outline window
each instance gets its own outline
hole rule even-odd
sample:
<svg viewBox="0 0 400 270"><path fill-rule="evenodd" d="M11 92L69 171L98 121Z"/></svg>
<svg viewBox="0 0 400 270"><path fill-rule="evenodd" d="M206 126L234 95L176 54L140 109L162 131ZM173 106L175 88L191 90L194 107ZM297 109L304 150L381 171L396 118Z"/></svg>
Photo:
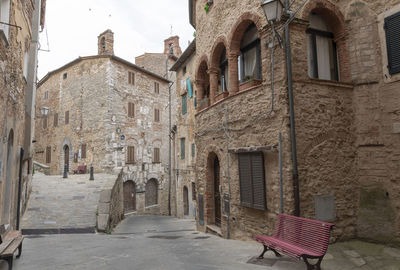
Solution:
<svg viewBox="0 0 400 270"><path fill-rule="evenodd" d="M63 77L64 80L67 79L68 75L69 74L65 73L64 72Z"/></svg>
<svg viewBox="0 0 400 270"><path fill-rule="evenodd" d="M10 0L1 0L0 13L0 21L6 23L8 23L6 24L0 24L0 30L2 30L7 40L8 40L9 34L9 25L7 25L10 22Z"/></svg>
<svg viewBox="0 0 400 270"><path fill-rule="evenodd" d="M47 117L44 117L43 120L43 129L47 129L48 123L47 119L48 121Z"/></svg>
<svg viewBox="0 0 400 270"><path fill-rule="evenodd" d="M184 66L182 71L182 75L185 75L187 71L187 70L186 66Z"/></svg>
<svg viewBox="0 0 400 270"><path fill-rule="evenodd" d="M243 206L261 210L266 210L265 182L264 171L264 160L262 152L253 152L251 153L242 153L238 155L239 165L240 194L240 199L242 207Z"/></svg>
<svg viewBox="0 0 400 270"><path fill-rule="evenodd" d="M129 71L128 74L128 83L132 85L136 84L135 83L135 73Z"/></svg>
<svg viewBox="0 0 400 270"><path fill-rule="evenodd" d="M46 147L46 163L51 163L51 146L47 146L49 147Z"/></svg>
<svg viewBox="0 0 400 270"><path fill-rule="evenodd" d="M400 41L398 37L400 36L400 12L392 15L384 19L384 26L386 34L386 41L388 60L388 67L390 75L395 74L400 72Z"/></svg>
<svg viewBox="0 0 400 270"><path fill-rule="evenodd" d="M66 111L65 114L65 125L69 124L69 111Z"/></svg>
<svg viewBox="0 0 400 270"><path fill-rule="evenodd" d="M101 40L101 46L103 50L106 48L105 37L102 37Z"/></svg>
<svg viewBox="0 0 400 270"><path fill-rule="evenodd" d="M240 50L241 54L239 58L239 70L240 68L239 76L241 82L247 81L254 78L257 79L261 79L261 54L260 41L258 37L258 31L255 25L253 24L248 27L243 36L240 46Z"/></svg>
<svg viewBox="0 0 400 270"><path fill-rule="evenodd" d="M48 100L48 91L45 91L44 94L44 100Z"/></svg>
<svg viewBox="0 0 400 270"><path fill-rule="evenodd" d="M185 115L187 112L187 94L185 94L181 96L182 98L182 115Z"/></svg>
<svg viewBox="0 0 400 270"><path fill-rule="evenodd" d="M155 122L159 122L160 120L160 113L159 109L154 109L154 120Z"/></svg>
<svg viewBox="0 0 400 270"><path fill-rule="evenodd" d="M181 138L180 143L181 141L180 145L181 143L181 151L180 156L181 154L181 159L185 159L185 138Z"/></svg>
<svg viewBox="0 0 400 270"><path fill-rule="evenodd" d="M221 55L220 62L220 66L219 83L218 81L219 87L218 92L224 92L228 91L228 84L229 80L228 73L228 60L226 56L226 50L225 47Z"/></svg>
<svg viewBox="0 0 400 270"><path fill-rule="evenodd" d="M54 115L54 119L53 123L54 127L57 127L58 125L58 113L55 113Z"/></svg>
<svg viewBox="0 0 400 270"><path fill-rule="evenodd" d="M154 92L157 94L159 94L159 83L158 82L154 82Z"/></svg>
<svg viewBox="0 0 400 270"><path fill-rule="evenodd" d="M153 163L160 163L160 149L158 148L154 148L153 159Z"/></svg>
<svg viewBox="0 0 400 270"><path fill-rule="evenodd" d="M196 187L195 182L190 183L192 184L192 200L196 201Z"/></svg>
<svg viewBox="0 0 400 270"><path fill-rule="evenodd" d="M135 161L135 150L134 146L128 146L127 149L127 163L134 163Z"/></svg>
<svg viewBox="0 0 400 270"><path fill-rule="evenodd" d="M157 191L158 193L158 187L157 180L155 179L151 179L146 183L145 190L145 206L149 206L156 205L158 201L158 196Z"/></svg>
<svg viewBox="0 0 400 270"><path fill-rule="evenodd" d="M128 104L128 117L133 118L134 118L135 114L135 108L134 103L130 102Z"/></svg>
<svg viewBox="0 0 400 270"><path fill-rule="evenodd" d="M192 143L191 148L192 153L192 157L195 157L195 145L196 144Z"/></svg>
<svg viewBox="0 0 400 270"><path fill-rule="evenodd" d="M309 76L312 78L337 81L339 80L337 51L336 44L333 40L333 34L329 26L321 16L317 14L311 14L309 18L310 22L310 28L307 29L308 57L308 66Z"/></svg>
<svg viewBox="0 0 400 270"><path fill-rule="evenodd" d="M81 158L84 159L86 158L87 145L86 144L82 144L81 147Z"/></svg>
<svg viewBox="0 0 400 270"><path fill-rule="evenodd" d="M74 153L73 159L75 164L76 163L78 162L78 153Z"/></svg>

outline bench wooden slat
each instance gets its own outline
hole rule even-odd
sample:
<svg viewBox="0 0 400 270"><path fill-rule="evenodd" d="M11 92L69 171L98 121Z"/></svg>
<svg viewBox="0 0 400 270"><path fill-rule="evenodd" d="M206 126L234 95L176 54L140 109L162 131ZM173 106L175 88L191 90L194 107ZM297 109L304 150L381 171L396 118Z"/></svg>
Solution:
<svg viewBox="0 0 400 270"><path fill-rule="evenodd" d="M22 242L23 240L23 236L22 236L15 238L10 245L6 248L2 254L2 256L9 256L13 255L19 246Z"/></svg>
<svg viewBox="0 0 400 270"><path fill-rule="evenodd" d="M3 253L9 246L14 240L15 239L8 239L4 241L2 242L4 243L0 244L0 257Z"/></svg>

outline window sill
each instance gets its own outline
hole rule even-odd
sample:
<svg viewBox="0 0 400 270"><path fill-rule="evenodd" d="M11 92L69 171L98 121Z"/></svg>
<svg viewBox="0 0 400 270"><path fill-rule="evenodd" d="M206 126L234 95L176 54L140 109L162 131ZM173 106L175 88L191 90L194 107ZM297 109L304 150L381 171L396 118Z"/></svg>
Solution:
<svg viewBox="0 0 400 270"><path fill-rule="evenodd" d="M229 96L229 92L227 91L219 93L215 96L215 102L217 102Z"/></svg>
<svg viewBox="0 0 400 270"><path fill-rule="evenodd" d="M125 162L125 164L130 165L136 165L136 162Z"/></svg>
<svg viewBox="0 0 400 270"><path fill-rule="evenodd" d="M162 162L152 162L152 164L160 164Z"/></svg>
<svg viewBox="0 0 400 270"><path fill-rule="evenodd" d="M301 83L314 84L329 86L341 87L342 88L353 89L354 87L354 85L350 83L341 82L339 81L326 80L320 79L310 78L307 80L293 80L293 82Z"/></svg>
<svg viewBox="0 0 400 270"><path fill-rule="evenodd" d="M257 79L251 79L251 80L244 82L240 83L239 87L239 91L243 91L248 89L254 87L258 86L262 84L262 81Z"/></svg>

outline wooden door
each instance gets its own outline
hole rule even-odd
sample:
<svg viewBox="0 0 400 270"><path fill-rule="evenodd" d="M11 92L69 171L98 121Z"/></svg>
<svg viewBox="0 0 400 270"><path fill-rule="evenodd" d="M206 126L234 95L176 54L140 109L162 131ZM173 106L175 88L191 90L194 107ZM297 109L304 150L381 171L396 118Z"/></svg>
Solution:
<svg viewBox="0 0 400 270"><path fill-rule="evenodd" d="M189 215L189 204L188 193L188 189L185 185L183 188L183 201L184 211L184 215Z"/></svg>
<svg viewBox="0 0 400 270"><path fill-rule="evenodd" d="M220 227L221 225L221 205L220 186L220 167L218 157L215 157L214 164L214 196L215 216L215 225Z"/></svg>
<svg viewBox="0 0 400 270"><path fill-rule="evenodd" d="M127 181L123 184L124 198L124 212L136 211L136 184L132 181Z"/></svg>
<svg viewBox="0 0 400 270"><path fill-rule="evenodd" d="M67 168L67 171L69 171L69 149L68 145L65 145L64 148L64 166L63 171L65 167L66 164Z"/></svg>

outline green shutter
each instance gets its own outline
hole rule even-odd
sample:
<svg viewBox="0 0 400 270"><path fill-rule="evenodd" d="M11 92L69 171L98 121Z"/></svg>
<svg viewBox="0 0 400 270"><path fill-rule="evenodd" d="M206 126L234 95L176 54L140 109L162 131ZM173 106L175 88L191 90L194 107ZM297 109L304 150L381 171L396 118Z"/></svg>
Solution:
<svg viewBox="0 0 400 270"><path fill-rule="evenodd" d="M386 18L385 19L385 23L384 27L386 32L386 40L388 59L388 69L390 74L395 74L400 72L400 12Z"/></svg>

